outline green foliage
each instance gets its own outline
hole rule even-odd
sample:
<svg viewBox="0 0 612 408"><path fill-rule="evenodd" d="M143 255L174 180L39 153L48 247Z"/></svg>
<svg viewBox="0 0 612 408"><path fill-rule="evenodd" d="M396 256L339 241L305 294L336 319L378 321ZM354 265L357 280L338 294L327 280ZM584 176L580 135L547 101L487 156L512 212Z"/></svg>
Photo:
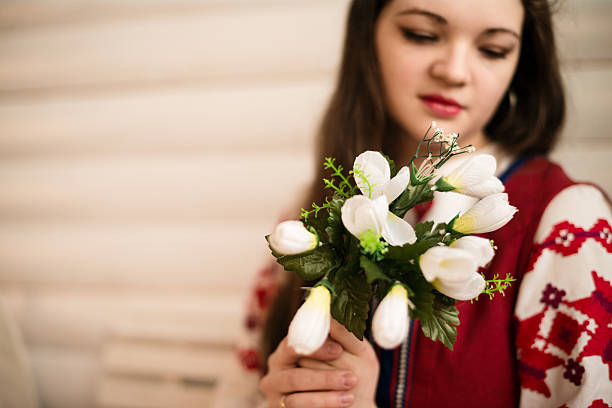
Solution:
<svg viewBox="0 0 612 408"><path fill-rule="evenodd" d="M457 333L457 327L460 323L458 315L459 313L456 307L452 306L446 306L439 303L435 303L432 313L429 318L421 319L421 326L423 334L434 341L438 340L451 350L453 350L453 345L456 339Z"/></svg>
<svg viewBox="0 0 612 408"><path fill-rule="evenodd" d="M381 240L381 236L371 229L360 235L360 246L362 250L362 253L372 256L373 260L379 261L383 259L385 254L388 252L389 244L383 240Z"/></svg>
<svg viewBox="0 0 612 408"><path fill-rule="evenodd" d="M327 170L332 170L331 179L323 179L326 188L329 188L335 191L335 193L346 198L350 197L356 193L356 187L352 185L343 173L343 166L335 164L335 158L326 157L324 163L324 168ZM338 180L338 185L334 184Z"/></svg>
<svg viewBox="0 0 612 408"><path fill-rule="evenodd" d="M371 260L367 257L362 255L360 258L360 266L365 272L368 284L371 284L377 280L381 280L389 282L392 282L392 279L385 275L383 271L379 265L375 262Z"/></svg>
<svg viewBox="0 0 612 408"><path fill-rule="evenodd" d="M512 282L517 281L511 274L507 274L505 278L501 279L500 280L499 275L495 274L493 279L488 280L484 279L486 284L482 294L488 295L490 300L493 299L496 293L500 293L505 297L505 290L510 286ZM470 301L478 300L480 295ZM484 274L481 274L485 279Z"/></svg>
<svg viewBox="0 0 612 408"><path fill-rule="evenodd" d="M444 192L452 191L456 189L456 187L449 183L443 178L442 177L437 180L435 184L436 188L437 191Z"/></svg>
<svg viewBox="0 0 612 408"><path fill-rule="evenodd" d="M364 273L358 269L347 268L340 270L333 281L334 289L336 293L332 301L331 308L331 313L334 319L342 324L360 340L363 340L363 336L366 328L366 322L370 308L369 304L372 293L372 289L368 282Z"/></svg>
<svg viewBox="0 0 612 408"><path fill-rule="evenodd" d="M313 250L302 254L282 256L277 258L277 262L283 266L285 270L296 272L303 280L310 281L320 278L336 265L337 260L336 255L332 249L327 245L321 245Z"/></svg>
<svg viewBox="0 0 612 408"><path fill-rule="evenodd" d="M421 223L415 225L414 228L417 237L422 237L428 234L432 231L434 225L434 221L429 221Z"/></svg>

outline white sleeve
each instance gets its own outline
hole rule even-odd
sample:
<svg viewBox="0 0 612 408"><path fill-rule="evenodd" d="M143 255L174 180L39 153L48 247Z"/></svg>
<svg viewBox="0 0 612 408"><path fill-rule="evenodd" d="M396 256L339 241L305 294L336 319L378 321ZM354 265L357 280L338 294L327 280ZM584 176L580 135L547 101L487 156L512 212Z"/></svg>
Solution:
<svg viewBox="0 0 612 408"><path fill-rule="evenodd" d="M589 185L574 185L563 190L555 196L544 211L534 238L534 245L529 265L521 283L515 309L517 324L517 349L518 369L521 382L520 407L599 407L612 406L612 273L612 219L609 203L598 189Z"/></svg>

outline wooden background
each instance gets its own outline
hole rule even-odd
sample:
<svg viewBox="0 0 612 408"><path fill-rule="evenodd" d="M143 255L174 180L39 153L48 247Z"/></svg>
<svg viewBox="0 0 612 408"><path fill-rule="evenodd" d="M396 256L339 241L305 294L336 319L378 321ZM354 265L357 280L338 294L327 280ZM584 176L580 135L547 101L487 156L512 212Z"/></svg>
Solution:
<svg viewBox="0 0 612 408"><path fill-rule="evenodd" d="M156 0L140 1L110 0L0 0L0 300L22 330L41 400L44 407L137 407L206 406L220 371L231 356L231 345L238 332L245 296L254 272L267 259L263 236L270 231L279 211L294 200L312 175L312 136L333 83L340 49L347 0ZM612 2L608 0L566 0L558 16L559 36L570 99L570 117L563 142L554 155L575 177L594 180L612 192L612 114Z"/></svg>

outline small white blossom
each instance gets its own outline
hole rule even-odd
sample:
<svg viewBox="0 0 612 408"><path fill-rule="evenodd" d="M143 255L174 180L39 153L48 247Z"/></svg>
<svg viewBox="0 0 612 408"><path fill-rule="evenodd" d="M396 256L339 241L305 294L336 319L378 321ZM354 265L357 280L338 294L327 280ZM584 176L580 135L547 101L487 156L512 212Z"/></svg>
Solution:
<svg viewBox="0 0 612 408"><path fill-rule="evenodd" d="M316 235L307 230L302 222L293 220L289 221L285 221L278 224L273 232L269 237L269 241L270 245L275 252L284 255L293 255L305 252L314 249L319 244Z"/></svg>
<svg viewBox="0 0 612 408"><path fill-rule="evenodd" d="M298 354L308 355L311 354L322 346L329 334L331 317L330 313L331 295L328 289L323 285L319 285L310 290L310 292L304 304L299 308L290 324L287 337L289 346Z"/></svg>
<svg viewBox="0 0 612 408"><path fill-rule="evenodd" d="M495 253L490 240L484 238L473 236L465 236L458 239L449 246L452 248L456 248L465 250L471 254L479 267L484 267L491 261Z"/></svg>
<svg viewBox="0 0 612 408"><path fill-rule="evenodd" d="M419 264L426 280L432 283L437 290L450 297L459 300L469 300L479 295L485 287L485 282L483 277L477 273L478 266L474 257L467 251L460 249L441 246L436 246L427 250L419 259Z"/></svg>
<svg viewBox="0 0 612 408"><path fill-rule="evenodd" d="M391 173L389 163L381 153L372 151L365 151L355 159L353 169L355 181L362 194L371 199L375 199L383 195L387 198L387 202L390 203L398 197L406 188L410 181L410 170L405 166L400 169L394 178L389 177Z"/></svg>
<svg viewBox="0 0 612 408"><path fill-rule="evenodd" d="M372 325L372 332L375 342L381 347L385 349L392 349L400 345L407 337L411 321L408 314L408 307L415 307L410 301L406 290L401 284L395 284L379 304L373 316Z"/></svg>
<svg viewBox="0 0 612 408"><path fill-rule="evenodd" d="M499 229L512 219L517 210L516 208L508 203L508 197L506 193L496 193L488 196L478 201L465 213L457 218L453 224L453 229L464 234L473 234L490 232Z"/></svg>
<svg viewBox="0 0 612 408"><path fill-rule="evenodd" d="M442 178L445 182L455 187L454 192L465 194L478 198L482 198L492 194L504 192L504 187L500 180L494 176L496 168L496 160L492 155L484 154L472 156L447 175Z"/></svg>

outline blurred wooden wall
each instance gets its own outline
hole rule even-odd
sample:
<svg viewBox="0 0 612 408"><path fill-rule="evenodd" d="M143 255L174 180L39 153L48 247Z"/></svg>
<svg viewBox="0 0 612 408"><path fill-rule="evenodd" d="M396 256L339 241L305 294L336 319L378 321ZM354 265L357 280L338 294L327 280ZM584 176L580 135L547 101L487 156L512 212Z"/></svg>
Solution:
<svg viewBox="0 0 612 408"><path fill-rule="evenodd" d="M269 232L280 211L293 203L312 175L312 136L332 85L339 56L347 0L151 0L145 1L7 0L0 2L0 299L21 327L31 359L38 389L46 407L134 407L207 406L216 377L231 356L231 344L238 332L246 293L255 271L266 260L265 234ZM565 73L571 97L566 139L555 154L575 177L595 180L611 191L612 127L612 47L612 1L566 1L558 18Z"/></svg>

